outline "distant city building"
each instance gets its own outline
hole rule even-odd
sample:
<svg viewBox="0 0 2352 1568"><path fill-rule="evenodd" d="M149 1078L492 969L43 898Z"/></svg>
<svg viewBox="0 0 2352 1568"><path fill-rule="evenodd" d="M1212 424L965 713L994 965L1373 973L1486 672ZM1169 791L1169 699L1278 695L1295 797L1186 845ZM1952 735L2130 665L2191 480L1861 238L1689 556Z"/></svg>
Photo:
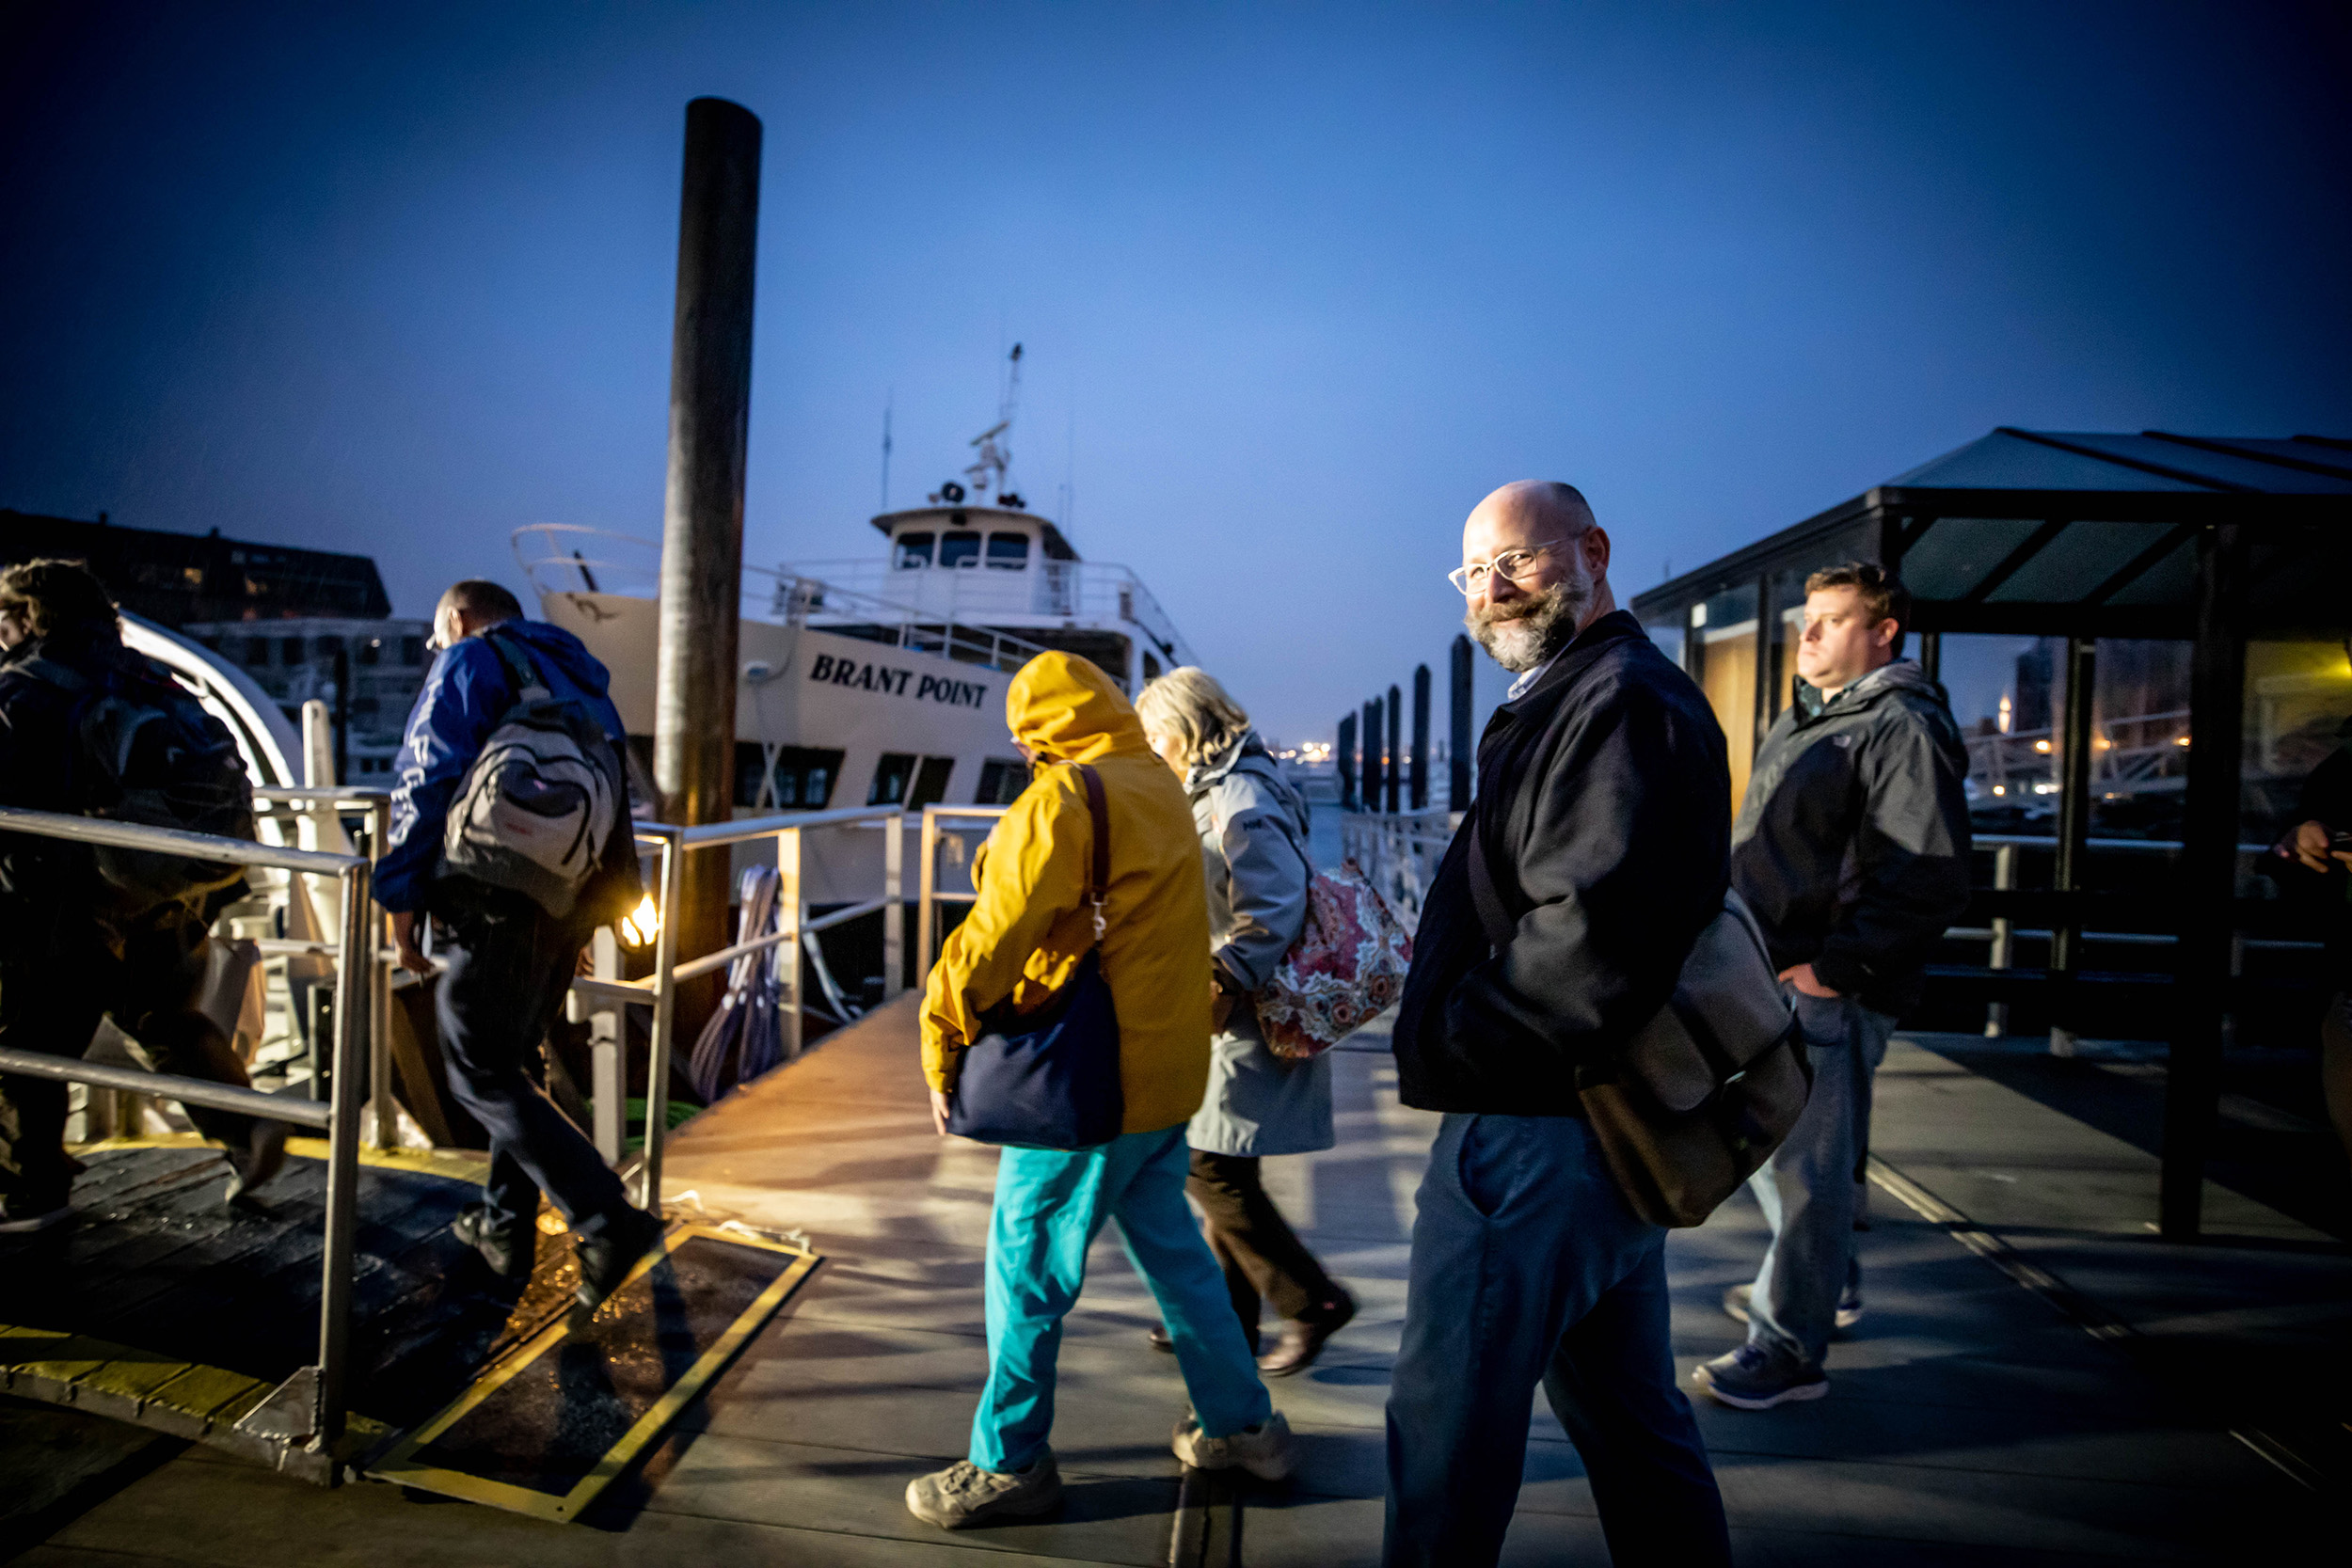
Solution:
<svg viewBox="0 0 2352 1568"><path fill-rule="evenodd" d="M389 774L406 720L424 678L431 625L426 620L297 618L190 623L179 628L243 669L298 726L302 704L312 699L324 702L336 719L342 740L342 776L345 784L374 783Z"/></svg>
<svg viewBox="0 0 2352 1568"><path fill-rule="evenodd" d="M197 623L333 617L373 621L389 616L391 607L373 560L364 557L222 538L217 530L203 535L111 526L104 517L87 521L0 510L0 564L47 557L86 561L125 610L176 629Z"/></svg>

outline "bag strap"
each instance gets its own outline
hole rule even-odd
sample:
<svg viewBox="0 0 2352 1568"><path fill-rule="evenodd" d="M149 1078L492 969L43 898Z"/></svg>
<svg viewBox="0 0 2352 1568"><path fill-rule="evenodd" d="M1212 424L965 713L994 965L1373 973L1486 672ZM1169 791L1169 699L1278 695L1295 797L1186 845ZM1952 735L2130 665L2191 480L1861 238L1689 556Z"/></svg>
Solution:
<svg viewBox="0 0 2352 1568"><path fill-rule="evenodd" d="M1099 945L1106 932L1105 904L1110 875L1109 825L1105 795L1098 771L1088 764L1073 764L1083 782L1091 826L1091 863L1086 896L1092 908L1094 942Z"/></svg>
<svg viewBox="0 0 2352 1568"><path fill-rule="evenodd" d="M542 700L552 693L527 653L516 645L513 637L500 635L501 627L494 626L482 633L482 640L490 646L499 658L515 689L514 706L531 700L534 690Z"/></svg>

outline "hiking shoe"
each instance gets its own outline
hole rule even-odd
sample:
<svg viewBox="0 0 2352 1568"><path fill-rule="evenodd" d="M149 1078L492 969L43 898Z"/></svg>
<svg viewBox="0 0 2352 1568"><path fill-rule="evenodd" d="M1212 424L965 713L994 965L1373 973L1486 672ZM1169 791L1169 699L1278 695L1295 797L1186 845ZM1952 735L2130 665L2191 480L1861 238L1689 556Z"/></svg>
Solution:
<svg viewBox="0 0 2352 1568"><path fill-rule="evenodd" d="M1836 1329L1846 1330L1854 1327L1864 1316L1864 1307L1858 1284L1850 1281L1842 1292L1835 1312L1834 1322ZM1751 1321L1750 1307L1754 1288L1752 1283L1734 1286L1726 1291L1723 1300L1723 1307L1726 1314L1740 1323L1746 1323Z"/></svg>
<svg viewBox="0 0 2352 1568"><path fill-rule="evenodd" d="M599 1235L577 1237L575 1246L580 1275L569 1318L575 1329L585 1325L604 1300L627 1278L633 1266L662 1239L667 1224L660 1215L626 1205L611 1219Z"/></svg>
<svg viewBox="0 0 2352 1568"><path fill-rule="evenodd" d="M0 1236L29 1236L65 1223L74 1216L66 1192L61 1189L54 1192L40 1192L0 1197Z"/></svg>
<svg viewBox="0 0 2352 1568"><path fill-rule="evenodd" d="M1284 1323L1279 1332L1274 1346L1257 1358L1257 1365L1264 1377L1291 1376L1309 1368L1319 1355L1327 1341L1356 1316L1357 1304L1343 1292L1337 1300L1327 1304L1315 1318Z"/></svg>
<svg viewBox="0 0 2352 1568"><path fill-rule="evenodd" d="M514 1282L530 1278L535 1260L536 1225L528 1219L514 1219L501 1225L492 1221L485 1204L468 1204L452 1224L450 1231L478 1254L493 1275L503 1281Z"/></svg>
<svg viewBox="0 0 2352 1568"><path fill-rule="evenodd" d="M997 1517L1036 1515L1054 1508L1061 1500L1063 1489L1054 1456L1048 1449L1025 1469L1013 1472L989 1471L961 1460L940 1471L910 1481L904 1497L909 1512L925 1522L946 1528L961 1528Z"/></svg>
<svg viewBox="0 0 2352 1568"><path fill-rule="evenodd" d="M1284 1416L1277 1410L1265 1422L1227 1436L1214 1438L1203 1434L1196 1415L1188 1414L1172 1433L1172 1451L1183 1464L1204 1471L1242 1468L1263 1481L1277 1481L1288 1477L1295 1464L1291 1430Z"/></svg>
<svg viewBox="0 0 2352 1568"><path fill-rule="evenodd" d="M1692 1383L1721 1402L1740 1409L1762 1410L1781 1403L1818 1399L1828 1393L1829 1382L1824 1371L1784 1352L1749 1342L1693 1370Z"/></svg>
<svg viewBox="0 0 2352 1568"><path fill-rule="evenodd" d="M281 1122L262 1120L255 1123L246 1150L230 1154L233 1175L224 1193L225 1202L236 1203L273 1179L282 1166L289 1126Z"/></svg>

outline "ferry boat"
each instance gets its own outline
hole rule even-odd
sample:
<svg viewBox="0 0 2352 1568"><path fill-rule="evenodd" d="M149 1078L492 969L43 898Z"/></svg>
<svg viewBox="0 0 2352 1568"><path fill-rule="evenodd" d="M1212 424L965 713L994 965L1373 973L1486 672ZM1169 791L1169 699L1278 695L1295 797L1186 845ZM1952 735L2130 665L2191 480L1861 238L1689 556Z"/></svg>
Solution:
<svg viewBox="0 0 2352 1568"><path fill-rule="evenodd" d="M1140 579L1125 566L1085 562L1053 521L1013 505L968 505L947 499L872 518L884 546L876 559L750 567L739 633L736 806L745 813L866 804L1007 803L1028 776L1004 724L1004 690L1013 673L1041 650L1060 649L1091 658L1131 694L1165 670L1196 661L1189 646ZM572 630L612 673L612 694L641 759L650 761L659 626L657 542L573 526L542 524L516 531L516 548L546 620Z"/></svg>

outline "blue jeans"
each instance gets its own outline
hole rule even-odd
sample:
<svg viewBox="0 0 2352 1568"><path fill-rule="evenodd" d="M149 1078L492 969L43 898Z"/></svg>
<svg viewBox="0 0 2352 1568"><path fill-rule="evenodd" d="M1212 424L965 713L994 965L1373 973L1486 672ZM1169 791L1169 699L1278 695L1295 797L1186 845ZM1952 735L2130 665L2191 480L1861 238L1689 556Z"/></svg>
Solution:
<svg viewBox="0 0 2352 1568"><path fill-rule="evenodd" d="M1447 1114L1419 1195L1411 1248L1406 1326L1389 1401L1386 1564L1462 1567L1497 1561L1522 1479L1532 1392L1538 1383L1584 1464L1612 1558L1620 1563L1726 1564L1730 1559L1723 1507L1689 1403L1677 1387L1670 1346L1662 1229L1637 1217L1620 1195L1584 1122L1576 1118Z"/></svg>
<svg viewBox="0 0 2352 1568"><path fill-rule="evenodd" d="M969 1460L983 1469L1001 1472L1026 1468L1044 1449L1053 1424L1056 1369L1062 1322L1082 1289L1088 1249L1106 1220L1116 1219L1129 1257L1155 1297L1201 1429L1208 1436L1226 1436L1263 1422L1273 1414L1218 1265L1184 1198L1189 1157L1183 1125L1157 1132L1125 1134L1100 1148L1074 1152L1007 1148L999 1160L988 1251L984 1299L991 1365L973 1424Z"/></svg>
<svg viewBox="0 0 2352 1568"><path fill-rule="evenodd" d="M488 1133L491 1161L484 1194L488 1221L498 1226L532 1221L543 1190L575 1229L593 1237L628 1205L623 1185L586 1135L555 1106L541 1085L540 1047L569 989L578 954L592 930L574 919L557 920L520 895L503 893L442 922L455 938L455 947L442 949L435 1007L453 1095Z"/></svg>
<svg viewBox="0 0 2352 1568"><path fill-rule="evenodd" d="M1789 990L1813 1068L1813 1084L1806 1106L1788 1138L1749 1181L1773 1235L1752 1290L1750 1338L1818 1366L1826 1354L1838 1297L1850 1282L1860 1285L1853 1227L1859 1211L1861 1168L1868 1145L1873 1077L1885 1054L1896 1019L1866 1008L1851 997L1818 998Z"/></svg>

